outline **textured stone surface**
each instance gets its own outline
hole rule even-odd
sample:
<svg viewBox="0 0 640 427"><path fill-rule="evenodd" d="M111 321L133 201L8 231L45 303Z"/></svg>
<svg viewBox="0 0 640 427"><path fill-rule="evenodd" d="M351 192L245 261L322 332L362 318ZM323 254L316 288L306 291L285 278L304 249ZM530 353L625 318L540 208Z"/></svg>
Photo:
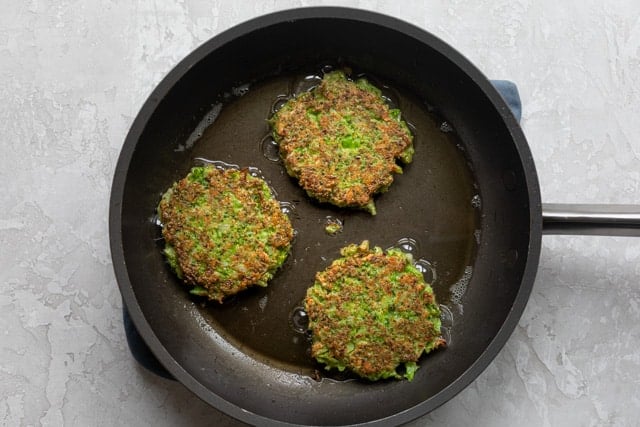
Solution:
<svg viewBox="0 0 640 427"><path fill-rule="evenodd" d="M180 385L153 376L137 366L128 353L122 328L121 303L111 266L107 224L108 199L115 162L130 123L152 88L186 54L216 33L256 15L284 8L339 2L303 1L228 2L207 0L68 1L0 1L0 176L3 183L0 208L0 425L154 425L237 425L198 400ZM581 1L521 0L475 1L362 1L340 1L340 4L382 11L426 28L460 50L489 77L511 79L518 82L524 105L522 124L537 162L544 202L640 203L640 2L633 0ZM637 425L640 411L640 238L545 237L539 273L529 304L513 336L489 368L460 395L413 425L572 426Z"/></svg>

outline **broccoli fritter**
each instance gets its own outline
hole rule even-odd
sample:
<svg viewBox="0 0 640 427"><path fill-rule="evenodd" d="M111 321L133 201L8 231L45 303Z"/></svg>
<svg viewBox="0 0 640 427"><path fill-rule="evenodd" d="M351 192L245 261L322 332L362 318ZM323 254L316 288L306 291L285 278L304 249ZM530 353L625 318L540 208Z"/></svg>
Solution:
<svg viewBox="0 0 640 427"><path fill-rule="evenodd" d="M350 81L342 71L334 71L325 75L319 86L288 101L270 120L276 142L288 174L298 180L300 186L311 196L322 202L328 202L337 206L362 208L375 215L374 195L386 191L393 181L393 173L403 173L397 162L410 163L414 152L412 135L407 125L401 118L400 110L391 108L385 103L380 90L364 79Z"/></svg>
<svg viewBox="0 0 640 427"><path fill-rule="evenodd" d="M388 378L406 378L411 380L418 367L417 362L420 356L446 344L440 333L440 310L431 287L412 263L411 257L398 249L390 249L386 253L379 247L369 248L368 240L358 245L352 244L340 250L342 257L336 260L324 271L317 273L314 285L307 290L305 305L309 320L309 328L312 333L312 355L328 369L336 368L340 371L348 370L371 381Z"/></svg>
<svg viewBox="0 0 640 427"><path fill-rule="evenodd" d="M293 230L289 219L281 210L264 180L253 176L246 170L222 170L211 167L194 167L185 178L177 182L163 195L158 207L165 245L164 253L168 262L179 278L192 288L190 293L221 302L227 297L254 285L264 287L288 256Z"/></svg>

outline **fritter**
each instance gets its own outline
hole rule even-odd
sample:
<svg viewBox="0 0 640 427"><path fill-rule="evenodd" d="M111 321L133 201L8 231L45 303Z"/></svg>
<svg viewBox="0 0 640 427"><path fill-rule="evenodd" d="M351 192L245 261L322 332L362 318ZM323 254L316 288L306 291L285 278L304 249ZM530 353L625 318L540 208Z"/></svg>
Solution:
<svg viewBox="0 0 640 427"><path fill-rule="evenodd" d="M193 167L188 175L174 184L162 197L158 210L165 242L164 253L169 264L179 278L192 288L191 293L221 302L227 297L254 285L264 287L287 258L293 236L293 231L289 218L283 213L265 181L252 175L246 170L221 170L214 167Z"/></svg>
<svg viewBox="0 0 640 427"><path fill-rule="evenodd" d="M359 245L353 244L341 249L342 257L336 260L325 270L317 274L314 285L307 290L305 307L309 320L309 328L312 333L312 355L328 369L336 368L340 371L348 370L366 379L374 381L387 378L412 379L418 367L417 362L420 356L446 344L440 333L440 310L430 285L425 283L422 273L413 265L411 256L397 249L390 249L386 253L379 247L370 248L367 240Z"/></svg>
<svg viewBox="0 0 640 427"><path fill-rule="evenodd" d="M379 90L365 79L349 80L342 71L335 71L325 75L321 83L310 92L305 92L288 101L270 120L274 138L279 146L279 152L289 175L298 179L299 185L311 196L322 202L328 202L337 206L361 208L375 215L374 195L386 191L393 181L393 173L403 173L397 162L410 163L414 152L412 135L407 125L401 118L400 110L389 108Z"/></svg>

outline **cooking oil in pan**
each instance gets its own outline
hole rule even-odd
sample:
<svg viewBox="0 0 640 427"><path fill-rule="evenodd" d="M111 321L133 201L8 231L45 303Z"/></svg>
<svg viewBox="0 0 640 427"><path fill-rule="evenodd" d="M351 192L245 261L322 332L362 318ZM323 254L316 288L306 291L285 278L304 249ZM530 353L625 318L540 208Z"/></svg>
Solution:
<svg viewBox="0 0 640 427"><path fill-rule="evenodd" d="M252 288L221 304L209 303L198 309L209 324L231 344L244 353L295 372L313 372L318 367L309 354L310 339L305 332L306 313L301 309L306 291L314 282L316 272L323 270L338 256L341 247L367 240L373 245L385 248L392 246L412 254L416 263L434 289L443 314L443 335L449 340L454 339L457 320L463 315L464 286L468 286L478 238L480 211L478 192L464 151L453 126L431 112L425 103L411 94L368 75L368 79L381 89L390 106L400 109L414 136L415 155L411 164L403 166L403 174L396 175L388 191L376 197L377 216L362 211L339 208L310 199L293 178L289 177L280 161L277 144L273 141L267 120L289 99L316 86L323 74L335 68L327 65L319 72L277 77L253 84L239 96L229 98L199 139L188 151L188 161L193 163L195 158L214 159L223 164L255 167L270 185L285 210L296 209L289 215L297 235L289 257L266 288ZM334 234L325 231L327 217L340 219L341 231Z"/></svg>
<svg viewBox="0 0 640 427"><path fill-rule="evenodd" d="M307 334L309 322L308 315L305 310L303 306L296 306L293 310L290 316L291 321L290 325L293 330L301 334Z"/></svg>
<svg viewBox="0 0 640 427"><path fill-rule="evenodd" d="M260 143L260 150L263 156L267 159L274 162L279 162L280 158L278 145L274 139L272 135L268 134L262 139Z"/></svg>

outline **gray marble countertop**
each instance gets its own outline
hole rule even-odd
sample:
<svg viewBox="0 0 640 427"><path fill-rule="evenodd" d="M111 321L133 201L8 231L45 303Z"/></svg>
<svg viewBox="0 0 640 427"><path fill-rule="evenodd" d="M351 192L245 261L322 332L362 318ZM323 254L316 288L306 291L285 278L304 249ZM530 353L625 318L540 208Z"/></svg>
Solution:
<svg viewBox="0 0 640 427"><path fill-rule="evenodd" d="M238 425L235 421L210 408L177 383L154 376L137 365L127 350L121 316L121 301L111 264L107 221L110 186L119 151L132 120L154 86L187 53L217 33L247 19L273 10L310 5L337 4L381 11L423 27L457 48L491 78L510 79L518 83L524 107L522 125L537 164L544 202L640 203L640 2L633 0L364 1L271 1L261 2L197 0L71 1L4 1L0 10L0 174L3 184L0 199L0 425L125 425L173 426ZM417 425L568 426L639 425L640 407L640 238L545 236L537 281L522 319L510 340L488 369L460 395L413 424Z"/></svg>

